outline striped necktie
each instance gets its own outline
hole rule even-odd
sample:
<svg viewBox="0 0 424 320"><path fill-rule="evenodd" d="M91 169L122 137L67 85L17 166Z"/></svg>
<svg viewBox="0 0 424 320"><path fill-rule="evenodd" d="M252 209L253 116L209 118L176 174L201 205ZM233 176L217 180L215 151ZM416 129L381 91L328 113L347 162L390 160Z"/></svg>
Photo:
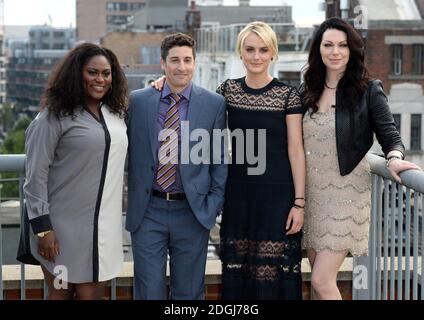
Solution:
<svg viewBox="0 0 424 320"><path fill-rule="evenodd" d="M170 100L170 105L167 111L163 128L161 140L161 145L159 149L158 156L159 162L156 179L159 186L166 192L176 181L176 173L178 158L178 139L180 128L180 121L178 109L178 104L181 100L181 96L177 94L172 93L168 96Z"/></svg>

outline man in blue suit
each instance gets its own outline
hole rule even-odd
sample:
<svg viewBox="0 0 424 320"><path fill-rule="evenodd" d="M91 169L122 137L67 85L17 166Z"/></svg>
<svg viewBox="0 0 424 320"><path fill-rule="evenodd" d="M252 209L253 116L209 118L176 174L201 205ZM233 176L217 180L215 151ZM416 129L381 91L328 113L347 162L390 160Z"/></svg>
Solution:
<svg viewBox="0 0 424 320"><path fill-rule="evenodd" d="M128 204L126 227L131 233L134 261L135 299L166 299L166 269L167 253L170 258L170 299L204 299L204 279L209 233L223 205L225 184L227 176L227 166L224 162L224 144L213 139L213 129L224 130L226 123L225 102L223 97L194 85L192 79L195 66L195 44L191 36L180 33L167 36L161 43L161 66L166 76L166 81L161 92L151 87L133 91L130 96L128 116L129 159L128 174ZM192 141L191 132L200 130L208 135L200 135L205 141ZM191 152L199 142L203 145L200 164L198 159L199 153ZM192 161L195 155L197 161Z"/></svg>

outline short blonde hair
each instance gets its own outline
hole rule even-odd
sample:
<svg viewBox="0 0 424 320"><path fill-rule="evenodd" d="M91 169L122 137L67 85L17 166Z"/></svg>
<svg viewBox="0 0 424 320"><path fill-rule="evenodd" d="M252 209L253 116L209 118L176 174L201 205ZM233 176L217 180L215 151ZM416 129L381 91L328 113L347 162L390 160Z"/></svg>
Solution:
<svg viewBox="0 0 424 320"><path fill-rule="evenodd" d="M271 50L275 61L278 57L278 46L277 37L275 33L271 27L266 23L259 21L255 21L250 23L243 28L238 35L236 47L236 54L241 55L243 45L246 38L250 33L254 33L262 39L267 47Z"/></svg>

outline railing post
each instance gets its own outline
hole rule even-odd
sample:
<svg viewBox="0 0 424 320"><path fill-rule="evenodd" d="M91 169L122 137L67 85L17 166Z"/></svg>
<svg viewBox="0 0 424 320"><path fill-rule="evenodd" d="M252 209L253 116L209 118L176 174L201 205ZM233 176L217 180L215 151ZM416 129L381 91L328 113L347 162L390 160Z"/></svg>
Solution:
<svg viewBox="0 0 424 320"><path fill-rule="evenodd" d="M3 300L3 276L2 272L3 264L3 259L2 244L2 236L3 238L2 231L2 225L0 222L0 300ZM1 207L1 203L0 205Z"/></svg>
<svg viewBox="0 0 424 320"><path fill-rule="evenodd" d="M20 209L20 216L21 226L25 225L24 224L24 211L23 190L23 174L22 171L19 175L19 189ZM25 268L25 264L21 263L20 265L21 269L20 290L20 299L25 301L26 297L26 283Z"/></svg>
<svg viewBox="0 0 424 320"><path fill-rule="evenodd" d="M366 288L356 288L355 273L353 273L352 292L352 300L368 300L375 299L375 272L376 268L375 263L376 252L375 243L376 243L377 227L378 194L381 190L381 182L379 176L372 174L372 197L370 219L369 240L368 244L369 248L369 254L366 256L354 257L353 262L353 271L355 271L358 266L363 266L366 271L366 275L367 283Z"/></svg>

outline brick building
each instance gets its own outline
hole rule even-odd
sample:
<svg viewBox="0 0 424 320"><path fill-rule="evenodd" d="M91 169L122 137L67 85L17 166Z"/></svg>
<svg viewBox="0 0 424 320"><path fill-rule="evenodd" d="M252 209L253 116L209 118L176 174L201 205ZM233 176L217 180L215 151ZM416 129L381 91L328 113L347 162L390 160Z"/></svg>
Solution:
<svg viewBox="0 0 424 320"><path fill-rule="evenodd" d="M98 42L100 38L108 32L118 29L120 25L127 23L129 17L130 17L136 12L146 7L147 0L88 0L76 0L76 22L77 28L76 33L77 41L89 41Z"/></svg>
<svg viewBox="0 0 424 320"><path fill-rule="evenodd" d="M160 66L160 47L162 39L168 33L160 32L120 31L115 31L108 34L101 38L101 44L110 49L116 54L120 63L123 67L127 78L130 90L141 88L145 86L149 80L158 78L162 73Z"/></svg>
<svg viewBox="0 0 424 320"><path fill-rule="evenodd" d="M366 9L368 28L362 32L366 42L366 51L367 65L372 76L383 81L384 87L387 91L391 90L392 85L403 83L417 83L424 87L424 0L405 0L403 5L399 6L395 0L387 0L383 2L368 0L353 0L349 1L327 0L326 17L337 16L344 16L354 23L358 16L354 11L355 7L361 6ZM365 13L362 9L360 13Z"/></svg>
<svg viewBox="0 0 424 320"><path fill-rule="evenodd" d="M422 128L424 109L424 0L405 0L401 2L393 0L378 1L368 0L352 0L348 1L332 0L326 0L326 17L337 16L347 19L354 24L362 21L358 15L362 14L368 25L357 31L361 32L366 44L366 62L371 76L382 80L385 90L388 95L389 104L400 132L407 151L408 159L422 166L424 165L424 154L423 150L424 132Z"/></svg>

